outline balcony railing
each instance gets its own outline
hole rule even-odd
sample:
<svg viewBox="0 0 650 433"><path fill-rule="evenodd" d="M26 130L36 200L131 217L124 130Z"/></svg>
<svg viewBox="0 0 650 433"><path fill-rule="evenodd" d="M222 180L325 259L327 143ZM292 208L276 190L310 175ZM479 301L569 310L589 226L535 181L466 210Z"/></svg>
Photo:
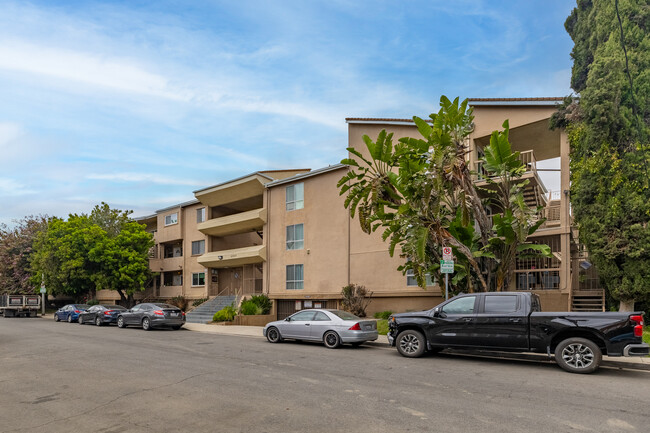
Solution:
<svg viewBox="0 0 650 433"><path fill-rule="evenodd" d="M526 168L526 173L532 173L537 174L537 162L533 150L528 150L519 153L519 159ZM485 180L487 177L487 173L484 167L483 161L476 161L475 165L477 176L477 180Z"/></svg>

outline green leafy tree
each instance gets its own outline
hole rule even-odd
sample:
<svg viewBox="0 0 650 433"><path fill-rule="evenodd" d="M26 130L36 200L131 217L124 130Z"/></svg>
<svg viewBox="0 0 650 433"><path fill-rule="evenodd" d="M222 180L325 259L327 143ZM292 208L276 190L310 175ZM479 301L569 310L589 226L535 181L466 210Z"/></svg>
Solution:
<svg viewBox="0 0 650 433"><path fill-rule="evenodd" d="M505 131L492 133L484 162L487 177L496 188L479 191L466 159L468 136L472 129L473 114L467 100L460 102L457 97L453 102L442 96L438 113L431 114L429 122L417 117L412 118L422 138L406 137L393 146L392 134L381 131L376 141L364 136L368 157L352 147L347 149L355 158L343 159L351 169L338 183L341 194L347 194L345 204L353 218L357 214L362 229L369 234L381 227L383 239L389 241L389 253L393 256L397 245L401 250L401 255L408 260L399 270L412 270L420 286L426 288L426 274L435 275L441 282L440 263L442 246L451 246L458 262L451 292L472 291L503 290L508 287L517 253L550 255L550 247L526 243L527 236L533 233L543 221L538 219L536 211L528 209L523 200L523 189L527 183L519 179L525 170L516 153L512 153L508 139L508 123L504 123ZM486 212L486 205L493 205L499 212L492 221Z"/></svg>
<svg viewBox="0 0 650 433"><path fill-rule="evenodd" d="M610 297L620 302L621 310L631 310L635 302L650 302L650 189L649 184L650 128L650 9L646 0L587 1L580 0L564 25L575 43L572 53L573 63L571 86L581 97L567 99L552 119L552 127L566 127L571 148L571 202L581 241L588 248L590 260L596 265L602 282Z"/></svg>
<svg viewBox="0 0 650 433"><path fill-rule="evenodd" d="M35 243L35 251L32 257L33 282L44 280L49 293L67 295L77 298L84 296L95 298L97 289L117 290L123 304L131 306L134 302L133 296L136 292L145 290L152 276L148 264L148 251L154 244L152 236L145 231L145 226L128 219L130 212L111 209L105 203L94 208L90 215L70 215L67 221L55 219L50 222L46 231L39 234Z"/></svg>
<svg viewBox="0 0 650 433"><path fill-rule="evenodd" d="M31 279L30 259L34 250L34 243L39 233L46 230L49 217L41 215L37 216L28 216L15 222L15 226L11 229L6 225L0 225L0 292L17 294L32 293L37 286Z"/></svg>

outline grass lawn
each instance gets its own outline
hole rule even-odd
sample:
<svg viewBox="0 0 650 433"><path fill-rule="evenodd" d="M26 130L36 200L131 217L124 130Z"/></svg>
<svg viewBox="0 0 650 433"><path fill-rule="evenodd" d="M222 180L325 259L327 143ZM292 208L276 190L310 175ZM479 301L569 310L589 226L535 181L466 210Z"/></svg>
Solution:
<svg viewBox="0 0 650 433"><path fill-rule="evenodd" d="M646 343L650 344L650 326L648 326L644 328L643 337L643 341Z"/></svg>
<svg viewBox="0 0 650 433"><path fill-rule="evenodd" d="M389 330L388 325L388 321L383 319L379 320L377 320L377 328L379 335L387 335L387 334ZM650 337L650 332L648 335L649 339Z"/></svg>

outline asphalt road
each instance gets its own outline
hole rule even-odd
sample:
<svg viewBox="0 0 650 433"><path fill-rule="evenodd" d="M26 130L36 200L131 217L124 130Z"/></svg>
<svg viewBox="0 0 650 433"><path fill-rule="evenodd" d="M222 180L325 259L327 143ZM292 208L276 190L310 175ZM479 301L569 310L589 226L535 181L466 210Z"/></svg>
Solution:
<svg viewBox="0 0 650 433"><path fill-rule="evenodd" d="M500 360L448 354L412 359L403 358L393 349L373 347L327 349L318 344L289 342L273 345L259 338L225 336L185 331L150 331L61 323L43 319L0 319L0 431L74 432L89 431L108 433L129 432L459 432L646 432L650 430L650 371L603 369L592 375L567 374L552 363Z"/></svg>

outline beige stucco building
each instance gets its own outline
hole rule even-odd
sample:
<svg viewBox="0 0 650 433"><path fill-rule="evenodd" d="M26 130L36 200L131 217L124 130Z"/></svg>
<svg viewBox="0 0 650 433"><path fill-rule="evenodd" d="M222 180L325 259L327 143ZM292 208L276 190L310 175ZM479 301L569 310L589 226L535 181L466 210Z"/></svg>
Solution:
<svg viewBox="0 0 650 433"><path fill-rule="evenodd" d="M351 283L363 285L374 294L368 312L414 310L432 307L443 300L440 287L433 283L426 290L418 287L412 278L396 270L404 261L397 253L391 258L379 232L369 235L362 232L357 221L351 219L336 185L348 167L337 164L315 170L299 169L258 172L193 192L196 200L160 210L154 215L140 219L154 235L156 245L151 253L151 270L159 273L146 297L165 298L181 295L193 299L229 294L242 295L265 292L275 301L274 314L281 318L301 308L339 306L341 287ZM501 129L505 119L509 119L511 144L527 167L526 178L530 180L525 196L530 206L542 206L546 222L531 239L551 245L553 258L518 261L510 290L532 290L539 294L546 310L603 309L603 292L594 283L597 279L581 251L572 224L569 202L569 145L564 130L548 130L549 120L561 98L519 98L514 99L471 99L470 104L474 109L474 129L469 138L469 162L477 173L476 183L484 183L479 159L492 131ZM419 135L411 119L348 118L348 146L365 153L364 134L374 139L383 128L394 134L394 139ZM542 181L543 170L558 177L559 190L549 191ZM552 168L540 168L542 160L556 163Z"/></svg>

